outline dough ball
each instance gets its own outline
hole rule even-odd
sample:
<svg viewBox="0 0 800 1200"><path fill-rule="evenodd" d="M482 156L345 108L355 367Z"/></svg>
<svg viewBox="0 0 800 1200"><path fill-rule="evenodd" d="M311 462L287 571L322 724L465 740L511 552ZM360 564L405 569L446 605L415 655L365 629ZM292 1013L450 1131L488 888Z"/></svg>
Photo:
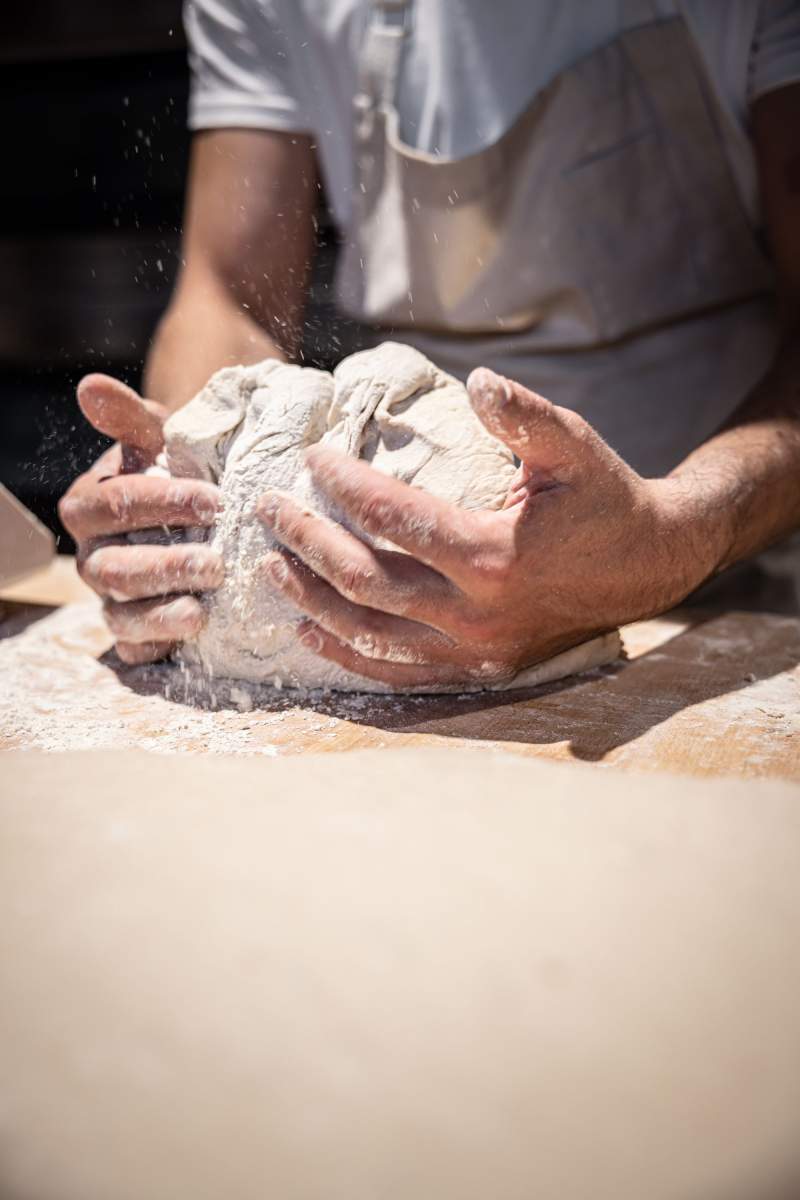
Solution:
<svg viewBox="0 0 800 1200"><path fill-rule="evenodd" d="M279 488L334 519L343 520L323 494L316 491L304 466L303 451L318 442L370 463L376 469L466 509L500 509L516 470L511 451L487 432L472 410L465 387L409 346L389 342L343 359L333 374L269 360L254 365L220 370L190 403L171 417L166 426L166 458L171 474L201 478L220 485L223 507L209 543L221 553L227 569L223 585L206 598L207 624L195 641L183 645L181 660L207 675L294 688L387 691L385 686L355 675L319 657L300 644L295 630L302 615L265 579L261 560L277 543L255 514L258 500L268 488Z"/></svg>

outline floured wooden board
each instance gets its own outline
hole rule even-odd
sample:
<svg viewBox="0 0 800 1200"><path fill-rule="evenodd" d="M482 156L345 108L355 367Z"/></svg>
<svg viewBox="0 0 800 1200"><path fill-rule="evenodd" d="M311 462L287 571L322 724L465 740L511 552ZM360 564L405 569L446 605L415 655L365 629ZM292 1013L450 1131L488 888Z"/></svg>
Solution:
<svg viewBox="0 0 800 1200"><path fill-rule="evenodd" d="M199 704L188 700L181 670L170 664L131 668L118 662L93 599L54 608L52 587L45 605L5 602L0 632L0 749L58 750L139 748L168 753L277 755L407 745L440 745L463 750L493 746L552 759L575 759L641 770L800 779L800 620L746 612L711 615L687 611L628 627L623 634L630 661L527 692L457 696L387 698L352 695L299 697L265 688L252 709L239 711L249 700L241 689L221 684ZM71 583L68 595L80 594Z"/></svg>

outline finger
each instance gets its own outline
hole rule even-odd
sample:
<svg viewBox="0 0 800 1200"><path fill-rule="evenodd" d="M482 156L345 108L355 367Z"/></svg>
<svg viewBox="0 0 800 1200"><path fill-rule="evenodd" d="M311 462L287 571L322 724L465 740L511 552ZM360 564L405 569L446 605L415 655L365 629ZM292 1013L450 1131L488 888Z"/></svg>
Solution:
<svg viewBox="0 0 800 1200"><path fill-rule="evenodd" d="M118 444L114 444L101 454L87 470L84 476L93 477L98 481L119 475L123 469L122 456L122 447Z"/></svg>
<svg viewBox="0 0 800 1200"><path fill-rule="evenodd" d="M260 500L256 511L282 544L292 551L315 573L328 581L339 594L351 602L436 626L436 619L452 605L459 593L443 577L406 555L388 551L378 551L367 545L335 522L305 508L285 493L270 491Z"/></svg>
<svg viewBox="0 0 800 1200"><path fill-rule="evenodd" d="M458 690L473 691L489 685L496 679L481 669L467 668L458 664L444 665L411 665L368 657L359 653L349 645L313 622L304 622L298 628L301 642L314 653L333 662L358 675L385 685L392 690L412 692L417 691Z"/></svg>
<svg viewBox="0 0 800 1200"><path fill-rule="evenodd" d="M144 400L132 389L117 379L101 374L90 374L80 381L77 391L78 403L87 420L99 431L154 458L163 447L163 428L166 412L163 406Z"/></svg>
<svg viewBox="0 0 800 1200"><path fill-rule="evenodd" d="M195 480L176 480L140 475L124 475L100 480L90 475L83 484L74 487L62 500L59 511L63 523L77 542L89 538L163 526L208 526L214 523L218 512L219 494L215 485Z"/></svg>
<svg viewBox="0 0 800 1200"><path fill-rule="evenodd" d="M115 649L120 659L127 665L137 665L159 661L167 657L175 647L175 643L169 642L154 642L134 643L119 641L115 644Z"/></svg>
<svg viewBox="0 0 800 1200"><path fill-rule="evenodd" d="M511 483L502 508L507 509L518 504L529 494L534 473L525 463L521 463Z"/></svg>
<svg viewBox="0 0 800 1200"><path fill-rule="evenodd" d="M481 366L472 372L466 382L473 409L488 431L504 443L524 462L538 473L528 481L541 490L573 471L595 447L598 437L586 422L576 414L553 404L541 396Z"/></svg>
<svg viewBox="0 0 800 1200"><path fill-rule="evenodd" d="M88 554L81 564L81 577L99 594L120 602L186 592L204 592L217 588L223 580L224 570L221 556L209 547L201 544L190 543L176 546L122 545L101 547Z"/></svg>
<svg viewBox="0 0 800 1200"><path fill-rule="evenodd" d="M491 536L493 527L485 520L489 514L469 512L381 473L368 465L331 450L315 447L306 452L306 461L316 482L359 527L372 536L386 539L457 583L469 582L477 547L484 545Z"/></svg>
<svg viewBox="0 0 800 1200"><path fill-rule="evenodd" d="M124 602L106 600L103 607L104 616L107 624L114 636L124 642L134 643L180 641L197 636L205 622L205 613L199 601L194 596L183 596Z"/></svg>
<svg viewBox="0 0 800 1200"><path fill-rule="evenodd" d="M286 554L277 552L267 556L261 565L268 582L307 616L365 657L408 663L448 662L452 660L455 642L450 637L421 623L390 615L346 600L329 584L297 560Z"/></svg>

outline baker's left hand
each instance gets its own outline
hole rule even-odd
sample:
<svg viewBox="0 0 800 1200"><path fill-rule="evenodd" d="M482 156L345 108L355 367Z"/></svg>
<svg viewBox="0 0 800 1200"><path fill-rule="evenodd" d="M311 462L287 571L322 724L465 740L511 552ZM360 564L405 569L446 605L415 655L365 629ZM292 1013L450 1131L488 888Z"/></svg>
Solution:
<svg viewBox="0 0 800 1200"><path fill-rule="evenodd" d="M467 381L471 402L486 428L513 450L523 463L501 511L465 511L338 453L315 447L306 457L315 481L359 531L390 541L398 550L376 549L331 520L309 510L287 495L273 490L260 499L259 514L285 549L268 554L263 565L269 581L309 618L300 627L301 638L315 652L360 675L399 688L503 684L521 669L619 624L666 610L701 582L713 568L713 548L704 544L702 530L692 526L691 505L683 480L643 478L631 469L581 417L481 367Z"/></svg>

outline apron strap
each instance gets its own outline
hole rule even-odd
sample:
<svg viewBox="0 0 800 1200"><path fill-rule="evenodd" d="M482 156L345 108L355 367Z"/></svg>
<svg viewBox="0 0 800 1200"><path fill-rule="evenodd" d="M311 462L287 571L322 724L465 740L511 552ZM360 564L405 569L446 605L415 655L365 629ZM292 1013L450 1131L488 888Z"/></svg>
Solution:
<svg viewBox="0 0 800 1200"><path fill-rule="evenodd" d="M379 108L394 106L399 68L405 41L410 29L411 0L371 0L364 43L362 49L358 93L354 98L357 134L361 139L369 135L375 110Z"/></svg>

